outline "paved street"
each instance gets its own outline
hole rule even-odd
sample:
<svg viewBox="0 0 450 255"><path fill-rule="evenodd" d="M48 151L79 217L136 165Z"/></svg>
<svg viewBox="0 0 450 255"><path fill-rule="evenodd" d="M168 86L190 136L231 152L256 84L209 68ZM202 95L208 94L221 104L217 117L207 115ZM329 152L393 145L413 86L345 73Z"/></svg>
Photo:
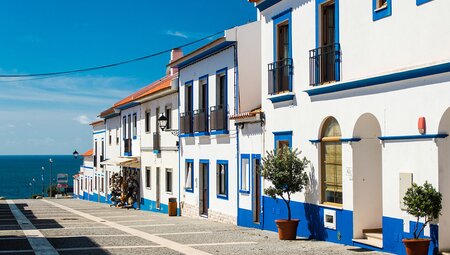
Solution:
<svg viewBox="0 0 450 255"><path fill-rule="evenodd" d="M245 228L198 219L194 219L183 217L172 217L162 214L140 211L111 208L107 205L77 200L49 200L24 200L0 201L0 254L58 254L199 254L349 254L381 254L352 247L339 245L331 243L307 240L285 241L278 241L276 233Z"/></svg>

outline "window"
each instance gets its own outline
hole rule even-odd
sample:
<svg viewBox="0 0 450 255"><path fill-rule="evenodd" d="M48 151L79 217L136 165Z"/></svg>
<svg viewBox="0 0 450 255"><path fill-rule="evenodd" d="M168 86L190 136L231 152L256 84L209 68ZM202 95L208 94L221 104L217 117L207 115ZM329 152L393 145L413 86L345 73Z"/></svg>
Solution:
<svg viewBox="0 0 450 255"><path fill-rule="evenodd" d="M146 167L146 173L145 177L146 183L145 181L146 188L151 189L151 167Z"/></svg>
<svg viewBox="0 0 450 255"><path fill-rule="evenodd" d="M226 94L227 80L226 70L222 71L218 71L217 75L216 86L216 106L220 106L223 108L227 105L226 98Z"/></svg>
<svg viewBox="0 0 450 255"><path fill-rule="evenodd" d="M120 144L119 143L119 128L116 128L116 133L115 131L116 135L116 145Z"/></svg>
<svg viewBox="0 0 450 255"><path fill-rule="evenodd" d="M167 129L171 129L171 116L172 118L171 111L172 111L171 106L166 106L165 109L165 115L167 118L166 130Z"/></svg>
<svg viewBox="0 0 450 255"><path fill-rule="evenodd" d="M206 110L208 107L208 77L207 75L205 76L200 78L199 81L199 110Z"/></svg>
<svg viewBox="0 0 450 255"><path fill-rule="evenodd" d="M373 2L373 21L375 21L392 15L392 6L391 1L393 0L372 0Z"/></svg>
<svg viewBox="0 0 450 255"><path fill-rule="evenodd" d="M131 119L131 115L128 115L128 131L127 138L130 139L131 137L131 124L132 120Z"/></svg>
<svg viewBox="0 0 450 255"><path fill-rule="evenodd" d="M173 170L168 168L166 168L166 192L168 193L172 193L172 176Z"/></svg>
<svg viewBox="0 0 450 255"><path fill-rule="evenodd" d="M336 119L331 117L326 120L322 130L321 149L321 162L322 202L325 204L329 204L341 206L342 204L342 146L340 141L341 135L340 127Z"/></svg>
<svg viewBox="0 0 450 255"><path fill-rule="evenodd" d="M98 182L98 178L99 177L95 176L95 185L94 190L98 190L97 184Z"/></svg>
<svg viewBox="0 0 450 255"><path fill-rule="evenodd" d="M189 113L193 111L193 86L192 82L185 84L185 105L184 109L185 113Z"/></svg>
<svg viewBox="0 0 450 255"><path fill-rule="evenodd" d="M249 185L250 181L249 182L250 176L250 155L248 154L242 154L241 157L241 175L240 173L241 179L240 188L240 192L245 193L249 193L250 189Z"/></svg>
<svg viewBox="0 0 450 255"><path fill-rule="evenodd" d="M274 149L276 149L281 148L286 146L291 147L292 147L292 131L283 131L281 132L274 132L274 142L275 140Z"/></svg>
<svg viewBox="0 0 450 255"><path fill-rule="evenodd" d="M186 160L185 169L185 190L191 192L193 192L193 160Z"/></svg>
<svg viewBox="0 0 450 255"><path fill-rule="evenodd" d="M137 115L135 112L133 115L133 139L136 139L137 135Z"/></svg>
<svg viewBox="0 0 450 255"><path fill-rule="evenodd" d="M156 118L155 123L156 128L155 132L159 132L160 128L158 120L160 112L160 108L158 108L160 107L156 108L156 116L155 120Z"/></svg>
<svg viewBox="0 0 450 255"><path fill-rule="evenodd" d="M145 132L149 132L151 131L150 126L151 122L150 121L150 115L151 117L150 111L146 111L145 114Z"/></svg>
<svg viewBox="0 0 450 255"><path fill-rule="evenodd" d="M111 130L108 130L109 138L109 145L113 144L112 143L112 137Z"/></svg>
<svg viewBox="0 0 450 255"><path fill-rule="evenodd" d="M220 160L221 161L217 161L216 180L217 194L217 198L228 199L228 182L227 177L228 179L228 161L224 161Z"/></svg>
<svg viewBox="0 0 450 255"><path fill-rule="evenodd" d="M127 137L127 131L126 133L127 128L126 130L127 124L127 120L125 115L123 118L122 125L123 139L126 139Z"/></svg>
<svg viewBox="0 0 450 255"><path fill-rule="evenodd" d="M101 192L104 192L104 176L102 176L101 179L101 184L100 188Z"/></svg>

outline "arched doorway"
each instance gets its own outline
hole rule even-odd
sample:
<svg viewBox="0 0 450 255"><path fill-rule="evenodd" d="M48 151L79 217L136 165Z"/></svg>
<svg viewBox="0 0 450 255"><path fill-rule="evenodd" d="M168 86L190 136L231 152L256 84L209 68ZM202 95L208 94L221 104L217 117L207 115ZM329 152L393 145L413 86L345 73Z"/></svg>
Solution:
<svg viewBox="0 0 450 255"><path fill-rule="evenodd" d="M369 113L364 113L357 121L354 128L353 137L361 138L360 142L352 143L353 159L353 237L356 239L366 239L374 242L371 245L382 247L382 219L383 215L382 184L382 147L378 138L381 134L381 128L375 116Z"/></svg>
<svg viewBox="0 0 450 255"><path fill-rule="evenodd" d="M341 131L340 126L335 118L329 116L324 123L321 133L321 190L321 199L323 204L328 204L336 206L342 206L343 199L342 192L342 156Z"/></svg>
<svg viewBox="0 0 450 255"><path fill-rule="evenodd" d="M438 147L439 187L439 191L443 194L442 209L442 214L439 218L439 249L442 251L446 251L450 250L450 184L450 139L448 136L447 138L438 140ZM448 108L443 115L439 124L439 133L443 133L450 134L450 108Z"/></svg>

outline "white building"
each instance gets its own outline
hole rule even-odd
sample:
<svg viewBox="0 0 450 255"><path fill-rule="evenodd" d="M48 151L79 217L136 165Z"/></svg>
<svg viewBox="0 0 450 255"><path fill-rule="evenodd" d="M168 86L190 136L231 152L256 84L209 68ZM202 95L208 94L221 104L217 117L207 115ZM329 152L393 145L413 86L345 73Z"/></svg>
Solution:
<svg viewBox="0 0 450 255"><path fill-rule="evenodd" d="M171 67L179 67L180 135L180 163L181 207L182 215L207 217L213 220L237 224L238 176L239 162L237 150L237 142L238 132L234 121L229 117L239 113L238 88L238 68L237 49L242 40L242 44L248 47L254 39L251 35L259 36L259 25L251 24L245 26L226 31L226 35L171 63ZM259 51L249 51L247 57L251 59L259 55ZM254 64L250 60L242 65ZM242 33L249 33L249 36L243 36Z"/></svg>
<svg viewBox="0 0 450 255"><path fill-rule="evenodd" d="M310 1L288 0L254 1L262 24L261 36L262 110L265 114L265 134L263 151L286 145L298 149L312 162L309 170L310 184L304 193L293 196L293 217L301 219L297 235L400 254L405 252L401 239L412 235L415 219L406 213L401 202L404 193L412 181L421 184L428 180L444 194L442 215L438 224L426 229L425 235L433 239L430 255L438 244L440 250L450 249L450 167L448 162L450 122L450 104L446 97L450 91L450 34L440 31L448 31L450 2L435 0L394 1L390 0L357 1L351 0L316 0ZM263 195L263 228L276 231L274 220L287 217L285 205ZM418 121L423 116L426 121L426 130L418 130Z"/></svg>
<svg viewBox="0 0 450 255"><path fill-rule="evenodd" d="M91 149L87 151L80 155L81 156L83 157L83 164L84 165L80 166L80 170L78 174L74 175L74 182L73 187L74 198L88 200L88 192L87 185L86 176L92 176L93 168L93 150Z"/></svg>

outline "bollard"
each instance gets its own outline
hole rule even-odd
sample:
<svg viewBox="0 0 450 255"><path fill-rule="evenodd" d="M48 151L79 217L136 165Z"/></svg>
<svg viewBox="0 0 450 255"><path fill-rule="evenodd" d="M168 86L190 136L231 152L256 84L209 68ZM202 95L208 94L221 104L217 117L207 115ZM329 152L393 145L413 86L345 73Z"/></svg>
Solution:
<svg viewBox="0 0 450 255"><path fill-rule="evenodd" d="M169 198L168 209L168 215L171 216L177 216L177 199L175 198Z"/></svg>

